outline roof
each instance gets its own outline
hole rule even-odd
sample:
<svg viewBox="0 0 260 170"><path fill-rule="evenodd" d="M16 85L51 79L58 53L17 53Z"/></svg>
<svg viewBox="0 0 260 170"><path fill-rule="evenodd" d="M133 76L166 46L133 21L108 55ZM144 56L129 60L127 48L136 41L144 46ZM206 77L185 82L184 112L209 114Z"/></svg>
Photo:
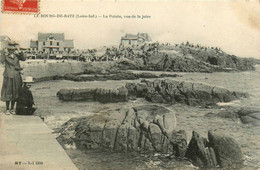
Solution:
<svg viewBox="0 0 260 170"><path fill-rule="evenodd" d="M121 40L139 40L136 38L121 38Z"/></svg>
<svg viewBox="0 0 260 170"><path fill-rule="evenodd" d="M120 38L123 40L137 40L138 38L138 36L136 35L131 34L127 34L123 37Z"/></svg>
<svg viewBox="0 0 260 170"><path fill-rule="evenodd" d="M64 33L38 33L38 40L46 40L51 36L52 36L57 40L64 40L65 38L65 37Z"/></svg>
<svg viewBox="0 0 260 170"><path fill-rule="evenodd" d="M74 40L65 40L64 43L64 47L70 47L74 48Z"/></svg>
<svg viewBox="0 0 260 170"><path fill-rule="evenodd" d="M37 48L38 47L37 44L38 41L36 40L31 40L30 43L30 48Z"/></svg>
<svg viewBox="0 0 260 170"><path fill-rule="evenodd" d="M151 41L151 39L149 35L147 34L149 33L138 33L137 35L129 34L127 34L123 37L121 37L121 40L137 40L141 38L145 41Z"/></svg>

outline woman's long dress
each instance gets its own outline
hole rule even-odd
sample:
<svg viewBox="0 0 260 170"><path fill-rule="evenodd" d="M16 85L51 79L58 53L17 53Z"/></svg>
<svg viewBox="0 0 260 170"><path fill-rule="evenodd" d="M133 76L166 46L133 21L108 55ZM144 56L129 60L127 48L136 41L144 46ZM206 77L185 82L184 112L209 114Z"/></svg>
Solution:
<svg viewBox="0 0 260 170"><path fill-rule="evenodd" d="M1 93L1 100L4 101L14 101L18 99L18 97L19 91L22 86L22 79L20 73L20 72L22 69L19 62L20 60L24 61L25 59L24 54L22 53L18 54L11 54L4 56L5 68L5 70L3 74L3 83Z"/></svg>

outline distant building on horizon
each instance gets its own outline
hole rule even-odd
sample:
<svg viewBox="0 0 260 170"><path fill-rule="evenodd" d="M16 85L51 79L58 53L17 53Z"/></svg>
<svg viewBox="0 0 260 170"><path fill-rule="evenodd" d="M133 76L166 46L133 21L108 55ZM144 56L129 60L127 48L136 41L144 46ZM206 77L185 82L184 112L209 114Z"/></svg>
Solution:
<svg viewBox="0 0 260 170"><path fill-rule="evenodd" d="M141 45L148 42L151 42L152 40L148 33L138 33L137 35L131 34L126 34L125 36L121 37L121 41L120 45L126 47Z"/></svg>
<svg viewBox="0 0 260 170"><path fill-rule="evenodd" d="M65 37L64 33L38 33L38 40L31 40L30 43L30 47L32 50L46 52L53 53L58 52L62 52L64 51L69 52L74 49L74 40L66 40Z"/></svg>

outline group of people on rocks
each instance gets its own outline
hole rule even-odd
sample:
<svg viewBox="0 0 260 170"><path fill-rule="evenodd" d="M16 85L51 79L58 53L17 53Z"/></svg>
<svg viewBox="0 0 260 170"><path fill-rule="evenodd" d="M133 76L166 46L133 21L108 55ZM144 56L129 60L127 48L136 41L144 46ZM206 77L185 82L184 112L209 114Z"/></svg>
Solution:
<svg viewBox="0 0 260 170"><path fill-rule="evenodd" d="M195 44L189 43L188 41L185 43L182 42L181 44L175 44L176 47L186 47L195 48L199 50L203 50L205 51L209 50L213 50L217 53L221 53L219 54L223 53L222 49L218 47L209 47L203 46L199 44L193 45Z"/></svg>
<svg viewBox="0 0 260 170"><path fill-rule="evenodd" d="M150 43L138 44L130 46L124 47L125 46L121 45L118 47L109 47L105 49L102 49L101 52L100 52L96 49L90 49L81 51L77 50L69 52L60 52L50 53L46 51L42 52L43 51L36 52L38 51L25 51L24 53L28 55L30 58L35 59L46 59L44 60L51 59L62 60L63 62L70 59L75 60L82 62L106 61L111 61L118 60L124 58L130 59L139 58L146 60L148 56L152 53L157 53L158 55L159 48L159 44L160 43L156 42L154 43ZM166 46L171 45L168 43L166 44L161 44ZM103 55L97 55L97 53L102 53L103 51Z"/></svg>
<svg viewBox="0 0 260 170"><path fill-rule="evenodd" d="M20 64L20 61L25 61L26 59L26 55L22 52L18 48L16 43L10 41L7 47L1 51L1 62L5 67L3 75L3 82L1 92L1 99L6 105L5 115L16 115L14 114L20 115L31 115L35 112L36 108L32 94L30 90L30 88L33 82L34 82L32 77L27 75L23 81L21 74L23 69ZM15 107L15 103L16 105L16 110Z"/></svg>
<svg viewBox="0 0 260 170"><path fill-rule="evenodd" d="M156 42L156 43L136 45L134 46L125 47L122 45L119 46L119 48L114 47L110 48L107 48L105 54L99 59L97 60L102 61L111 61L120 59L125 58L129 59L140 58L144 60L145 61L153 53L157 53L158 55L159 47L159 43Z"/></svg>

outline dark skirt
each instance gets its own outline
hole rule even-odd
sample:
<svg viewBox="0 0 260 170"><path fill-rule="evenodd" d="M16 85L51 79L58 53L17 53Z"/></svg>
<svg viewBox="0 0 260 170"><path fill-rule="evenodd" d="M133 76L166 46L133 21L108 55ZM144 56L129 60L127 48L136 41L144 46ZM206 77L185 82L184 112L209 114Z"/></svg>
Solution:
<svg viewBox="0 0 260 170"><path fill-rule="evenodd" d="M22 79L20 74L16 74L13 78L4 77L3 82L1 93L1 100L4 101L13 101L18 99L18 97L19 91L22 86Z"/></svg>
<svg viewBox="0 0 260 170"><path fill-rule="evenodd" d="M17 103L16 110L16 114L19 115L33 115L33 114L36 110L36 108L28 107L27 107L24 105L18 102Z"/></svg>

